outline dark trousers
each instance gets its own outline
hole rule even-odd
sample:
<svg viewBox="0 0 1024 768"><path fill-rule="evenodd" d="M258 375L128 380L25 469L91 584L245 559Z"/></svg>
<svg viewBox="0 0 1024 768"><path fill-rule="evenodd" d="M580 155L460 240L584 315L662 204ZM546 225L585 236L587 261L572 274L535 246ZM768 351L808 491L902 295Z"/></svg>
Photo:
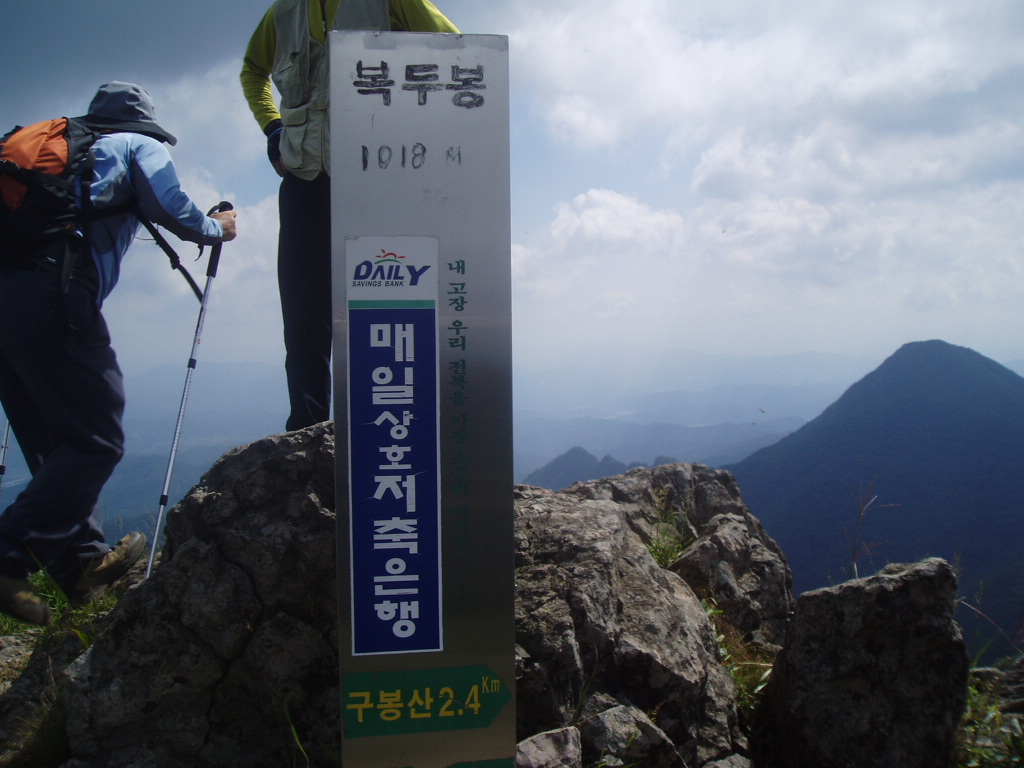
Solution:
<svg viewBox="0 0 1024 768"><path fill-rule="evenodd" d="M328 420L331 396L331 350L332 326L330 177L323 173L310 182L288 174L282 180L279 196L280 229L278 255L278 274L286 353L285 364L290 403L290 413L285 427L290 431Z"/></svg>
<svg viewBox="0 0 1024 768"><path fill-rule="evenodd" d="M0 272L0 399L33 477L0 515L0 574L18 578L46 566L54 576L73 572L80 559L98 556L108 551L95 508L100 491L123 454L124 437L121 422L125 402L122 377L104 320L92 292L73 279L65 296L60 293L58 274L53 270Z"/></svg>

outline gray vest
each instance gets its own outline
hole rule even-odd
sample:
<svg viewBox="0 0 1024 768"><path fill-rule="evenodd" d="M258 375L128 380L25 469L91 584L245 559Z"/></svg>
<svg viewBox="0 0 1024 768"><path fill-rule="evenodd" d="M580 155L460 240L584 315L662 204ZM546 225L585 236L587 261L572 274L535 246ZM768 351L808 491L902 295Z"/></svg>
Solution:
<svg viewBox="0 0 1024 768"><path fill-rule="evenodd" d="M274 14L276 37L276 55L272 77L279 93L283 128L280 145L282 162L297 177L310 180L330 168L329 84L328 47L312 38L309 31L308 3L317 0L274 0ZM331 29L389 29L389 16L387 0L343 0L331 24Z"/></svg>

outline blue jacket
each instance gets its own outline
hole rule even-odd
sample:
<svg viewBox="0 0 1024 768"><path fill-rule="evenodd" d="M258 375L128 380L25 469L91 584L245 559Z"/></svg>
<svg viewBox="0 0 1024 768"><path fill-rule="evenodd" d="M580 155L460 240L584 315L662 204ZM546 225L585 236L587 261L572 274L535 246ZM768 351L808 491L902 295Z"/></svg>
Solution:
<svg viewBox="0 0 1024 768"><path fill-rule="evenodd" d="M177 238L209 246L220 241L223 233L220 222L206 216L182 190L170 154L163 143L147 136L134 133L113 133L101 136L94 144L95 168L91 197L95 208L128 203L137 198L142 211L156 224L165 228ZM135 238L141 223L132 213L127 212L96 220L92 229L92 253L99 280L97 300L100 304L111 293L119 278L121 260Z"/></svg>

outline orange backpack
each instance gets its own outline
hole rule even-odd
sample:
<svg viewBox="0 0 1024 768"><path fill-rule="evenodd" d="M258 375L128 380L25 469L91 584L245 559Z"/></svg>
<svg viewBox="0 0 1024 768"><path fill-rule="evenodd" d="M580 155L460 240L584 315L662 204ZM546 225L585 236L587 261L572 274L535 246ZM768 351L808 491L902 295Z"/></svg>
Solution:
<svg viewBox="0 0 1024 768"><path fill-rule="evenodd" d="M42 122L17 130L6 138L0 148L0 159L11 162L23 169L32 169L56 176L62 176L67 166L68 158L68 144L65 135L68 121L65 117ZM0 195L10 210L17 210L23 203L28 188L13 176L5 174L0 176Z"/></svg>
<svg viewBox="0 0 1024 768"><path fill-rule="evenodd" d="M0 264L30 257L41 248L56 240L75 236L86 225L91 201L83 194L84 208L76 204L75 181L83 169L91 169L92 157L89 150L99 135L74 119L56 118L23 128L17 127L0 140Z"/></svg>
<svg viewBox="0 0 1024 768"><path fill-rule="evenodd" d="M90 149L101 134L73 118L58 118L14 129L0 139L0 269L42 254L60 258L62 267L61 286L65 291L79 253L89 252L91 222L99 218L129 212L143 224L170 260L172 268L181 272L200 301L202 293L195 281L181 264L178 255L140 208L137 201L93 210L90 187L93 177L94 156ZM76 182L81 186L81 206L76 200Z"/></svg>

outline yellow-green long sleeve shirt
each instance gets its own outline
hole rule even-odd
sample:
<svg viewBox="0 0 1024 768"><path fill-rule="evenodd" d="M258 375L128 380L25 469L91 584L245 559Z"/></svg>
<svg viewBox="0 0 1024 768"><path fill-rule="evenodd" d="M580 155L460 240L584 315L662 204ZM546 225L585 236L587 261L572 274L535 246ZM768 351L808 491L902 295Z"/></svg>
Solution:
<svg viewBox="0 0 1024 768"><path fill-rule="evenodd" d="M258 25L247 48L240 77L244 96L261 129L280 119L281 115L273 97L271 82L276 53L277 37L272 6ZM392 30L402 31L458 33L459 29L438 10L430 0L389 0L390 24ZM341 0L327 0L325 9L323 2L308 1L310 35L319 43L326 42L328 27L327 19L335 19Z"/></svg>

